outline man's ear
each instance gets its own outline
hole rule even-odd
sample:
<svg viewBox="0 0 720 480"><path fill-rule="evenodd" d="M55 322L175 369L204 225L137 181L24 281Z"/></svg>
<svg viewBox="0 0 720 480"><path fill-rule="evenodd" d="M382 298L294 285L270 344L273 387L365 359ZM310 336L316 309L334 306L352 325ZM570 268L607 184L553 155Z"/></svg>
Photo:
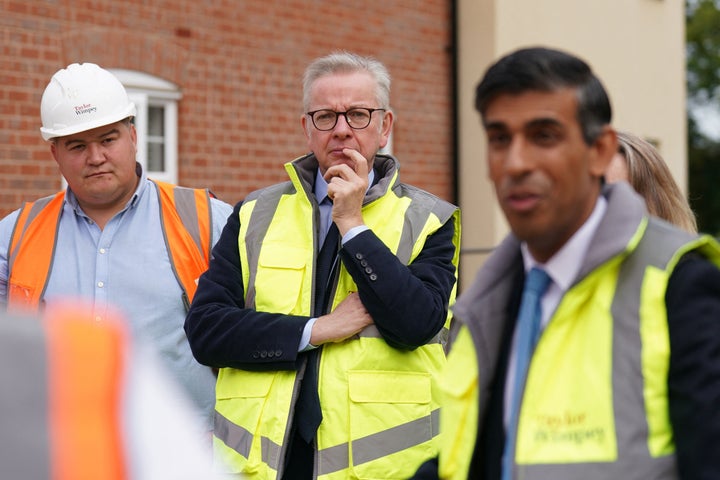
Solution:
<svg viewBox="0 0 720 480"><path fill-rule="evenodd" d="M57 146L56 139L55 141L54 139L50 141L50 150L53 157L57 164L58 163L59 164L57 156L57 152L56 150Z"/></svg>
<svg viewBox="0 0 720 480"><path fill-rule="evenodd" d="M394 120L394 115L391 109L390 111L385 112L383 116L383 121L381 127L381 135L382 139L380 145L381 148L384 148L387 144L389 140L390 135L392 131L392 127Z"/></svg>
<svg viewBox="0 0 720 480"><path fill-rule="evenodd" d="M134 146L136 153L137 151L137 131L134 123L130 123L129 128L130 126L130 131L132 142Z"/></svg>
<svg viewBox="0 0 720 480"><path fill-rule="evenodd" d="M610 164L613 157L617 152L618 147L618 143L616 131L609 125L605 125L600 133L593 143L591 151L591 157L589 167L591 173L595 176L599 177L604 176L607 169Z"/></svg>
<svg viewBox="0 0 720 480"><path fill-rule="evenodd" d="M309 127L310 129L310 123L308 120L308 116L306 115L302 115L301 118L301 125L304 133L307 139L309 140L310 136L310 132Z"/></svg>

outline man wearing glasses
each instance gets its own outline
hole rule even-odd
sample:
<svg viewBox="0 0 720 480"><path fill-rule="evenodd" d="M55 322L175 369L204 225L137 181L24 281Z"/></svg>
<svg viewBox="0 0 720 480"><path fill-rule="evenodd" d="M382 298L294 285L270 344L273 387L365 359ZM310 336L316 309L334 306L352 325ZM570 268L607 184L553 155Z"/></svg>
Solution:
<svg viewBox="0 0 720 480"><path fill-rule="evenodd" d="M460 240L460 217L458 208L428 193L399 181L397 159L377 152L387 144L395 116L389 106L390 78L385 66L373 59L343 52L316 59L305 71L302 124L311 153L285 165L290 181L253 192L235 208L214 252L209 270L202 277L185 326L195 356L201 363L218 368L214 447L218 463L252 478L405 478L437 451L437 375L445 361L444 346L448 325L448 305L454 301Z"/></svg>

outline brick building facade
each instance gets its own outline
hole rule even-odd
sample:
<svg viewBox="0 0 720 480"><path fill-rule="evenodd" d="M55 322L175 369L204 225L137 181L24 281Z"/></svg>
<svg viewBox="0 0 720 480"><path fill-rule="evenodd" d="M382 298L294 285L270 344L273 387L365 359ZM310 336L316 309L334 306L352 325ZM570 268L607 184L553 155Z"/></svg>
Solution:
<svg viewBox="0 0 720 480"><path fill-rule="evenodd" d="M117 1L101 0L0 0L0 216L29 200L56 192L61 186L60 174L45 142L40 138L40 99L45 86L54 72L72 62L95 62L106 68L143 72L173 82L183 94L178 104L177 179L182 185L211 188L219 197L233 204L254 189L286 179L282 164L306 152L307 146L300 126L302 73L309 60L340 48L374 56L387 65L393 78L392 105L397 115L391 149L401 162L401 178L451 201L455 200L454 186L452 1L371 0L360 3L344 0L329 3L319 0L215 0L204 3L190 0Z"/></svg>

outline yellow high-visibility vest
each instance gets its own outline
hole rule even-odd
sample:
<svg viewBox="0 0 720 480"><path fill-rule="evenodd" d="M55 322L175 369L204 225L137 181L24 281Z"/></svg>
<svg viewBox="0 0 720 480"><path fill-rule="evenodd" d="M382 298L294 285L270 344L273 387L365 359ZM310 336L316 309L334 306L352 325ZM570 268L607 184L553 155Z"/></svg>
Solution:
<svg viewBox="0 0 720 480"><path fill-rule="evenodd" d="M323 420L317 432L316 477L327 480L354 478L404 478L410 476L421 462L437 454L439 410L437 379L445 361L442 337L412 351L399 350L389 346L372 325L352 339L323 346L320 358L318 389L323 410ZM261 311L299 315L312 315L316 247L314 208L304 189L294 162L285 165L292 181L271 187L247 198L240 210L240 250L246 306ZM232 471L245 473L249 478L274 479L281 475L299 382L295 371L254 372L224 368L220 370L217 387L215 451ZM396 169L381 196L363 205L363 220L403 263L408 264L420 253L427 238L447 221L455 222L455 265L457 269L460 235L459 212L456 207L418 190L398 184ZM358 288L342 265L332 293L333 307ZM390 161L389 157L378 157L377 161Z"/></svg>
<svg viewBox="0 0 720 480"><path fill-rule="evenodd" d="M638 478L677 479L672 428L669 419L667 383L670 349L665 299L668 280L681 256L695 249L720 266L720 246L710 236L694 237L669 227L663 221L644 218L625 249L595 265L566 292L539 340L528 371L518 424L513 478L529 480L546 478L596 480L611 478ZM454 313L463 326L452 346L442 384L443 402L441 429L444 440L439 459L440 479L466 479L487 400L489 381L494 372L502 325L507 319L498 319L513 286L509 268L497 269L498 265L519 265L520 258L517 241L512 239L499 247L487 276L482 284L458 301Z"/></svg>

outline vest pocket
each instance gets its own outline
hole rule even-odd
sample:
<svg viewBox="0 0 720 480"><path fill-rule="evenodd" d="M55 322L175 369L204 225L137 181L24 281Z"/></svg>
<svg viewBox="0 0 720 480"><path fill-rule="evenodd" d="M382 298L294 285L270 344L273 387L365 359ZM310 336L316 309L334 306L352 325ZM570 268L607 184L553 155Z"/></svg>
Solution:
<svg viewBox="0 0 720 480"><path fill-rule="evenodd" d="M370 370L372 371L349 371L349 393L351 401L358 403L388 403L429 404L431 400L431 374L421 372L388 371Z"/></svg>
<svg viewBox="0 0 720 480"><path fill-rule="evenodd" d="M353 471L360 479L376 479L407 478L412 475L419 464L434 454L433 438L435 434L432 418L432 405L431 374L423 372L387 371L349 371L349 376L351 461Z"/></svg>
<svg viewBox="0 0 720 480"><path fill-rule="evenodd" d="M266 471L268 463L272 469L278 470L277 456L284 432L283 426L278 424L275 418L266 419L268 403L273 403L271 392L273 384L283 372L269 373L244 371L226 368L220 370L216 388L215 453L232 472L258 473ZM280 418L285 414L280 412Z"/></svg>
<svg viewBox="0 0 720 480"><path fill-rule="evenodd" d="M254 372L227 368L220 371L220 376L217 383L216 390L216 395L218 400L227 400L235 398L256 397L265 397L268 393L273 380L273 374L269 374L264 372Z"/></svg>
<svg viewBox="0 0 720 480"><path fill-rule="evenodd" d="M304 289L304 282L307 275L306 261L307 255L304 249L290 248L283 244L282 248L268 248L268 253L259 257L257 276L255 280L255 291L257 295L254 306L258 310L269 311L286 314L297 314L308 313L302 309L302 293ZM276 253L271 256L270 252Z"/></svg>

